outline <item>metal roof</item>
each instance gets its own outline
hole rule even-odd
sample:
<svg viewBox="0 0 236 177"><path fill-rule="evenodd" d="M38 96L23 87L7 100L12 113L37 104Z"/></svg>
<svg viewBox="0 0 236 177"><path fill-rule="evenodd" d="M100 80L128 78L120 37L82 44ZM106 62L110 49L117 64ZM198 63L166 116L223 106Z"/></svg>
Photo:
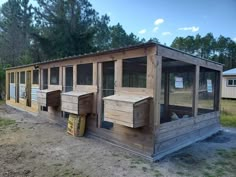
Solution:
<svg viewBox="0 0 236 177"><path fill-rule="evenodd" d="M236 68L234 68L223 72L223 76L232 75L236 75Z"/></svg>
<svg viewBox="0 0 236 177"><path fill-rule="evenodd" d="M128 51L126 50L141 48L141 47L158 46L158 45L166 48L172 50L183 53L184 54L189 55L198 59L204 60L209 62L221 65L224 65L221 63L219 63L208 59L200 58L194 55L181 51L177 49L173 48L160 44L158 44L152 41L149 41L149 42L136 45L124 47L113 49L101 51L99 51L92 53L87 53L80 55L69 56L67 57L54 59L41 62L34 63L30 64L17 66L13 67L6 68L6 70L21 68L26 67L37 65L46 64L54 62L62 61L67 60L76 59L80 59L82 58L94 56L107 54L117 52Z"/></svg>

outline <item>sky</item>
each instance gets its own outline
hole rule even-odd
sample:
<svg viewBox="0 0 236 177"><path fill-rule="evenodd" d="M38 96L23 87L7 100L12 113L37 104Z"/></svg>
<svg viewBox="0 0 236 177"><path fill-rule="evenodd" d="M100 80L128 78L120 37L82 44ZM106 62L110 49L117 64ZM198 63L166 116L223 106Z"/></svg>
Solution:
<svg viewBox="0 0 236 177"><path fill-rule="evenodd" d="M215 37L222 35L226 37L229 37L236 41L236 0L90 0L94 8L101 14L109 14L112 26L119 22L128 33L132 32L139 37L147 40L154 37L158 38L160 42L170 45L177 35L185 37L189 35L195 35L199 33L202 36L206 35L208 32L212 32Z"/></svg>
<svg viewBox="0 0 236 177"><path fill-rule="evenodd" d="M176 36L180 36L185 37L189 35L194 35L199 34L204 37L209 31L213 33L214 37L219 37L219 35L232 38L236 43L236 0L89 0L89 1L100 15L106 14L110 16L110 25L115 25L119 22L128 33L132 32L140 38L144 38L147 40L154 37L158 38L161 43L170 45ZM0 0L0 5L7 1L5 0Z"/></svg>

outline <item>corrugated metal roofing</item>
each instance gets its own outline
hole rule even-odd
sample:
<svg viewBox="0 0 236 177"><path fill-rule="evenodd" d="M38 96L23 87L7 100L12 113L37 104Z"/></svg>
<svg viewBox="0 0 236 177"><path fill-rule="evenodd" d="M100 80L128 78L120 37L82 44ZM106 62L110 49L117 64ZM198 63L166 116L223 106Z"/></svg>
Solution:
<svg viewBox="0 0 236 177"><path fill-rule="evenodd" d="M208 59L200 58L194 55L181 51L177 49L173 48L163 45L155 43L156 42L149 41L149 42L136 45L119 48L107 50L94 52L95 53L91 53L80 55L69 56L67 57L61 58L49 60L41 62L34 63L30 64L17 66L8 68L5 69L8 70L13 69L26 67L29 66L39 65L44 64L61 61L73 59L78 59L91 56L100 55L116 52L125 51L130 49L134 49L142 47L154 46L154 45L158 46L158 45L169 49L172 50L177 51L196 58L199 59L214 63L216 64L223 65L222 63L219 63Z"/></svg>
<svg viewBox="0 0 236 177"><path fill-rule="evenodd" d="M236 75L236 68L234 68L223 72L223 75L227 76L228 75Z"/></svg>

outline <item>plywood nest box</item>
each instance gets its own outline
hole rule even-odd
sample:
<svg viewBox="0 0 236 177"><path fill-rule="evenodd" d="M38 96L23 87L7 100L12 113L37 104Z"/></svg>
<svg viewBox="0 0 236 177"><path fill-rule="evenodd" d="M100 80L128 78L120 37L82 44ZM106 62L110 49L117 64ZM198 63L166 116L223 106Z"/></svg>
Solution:
<svg viewBox="0 0 236 177"><path fill-rule="evenodd" d="M45 107L49 106L53 107L60 106L60 95L61 91L59 90L50 90L46 89L44 90L39 90L37 94L38 98L38 103L40 106L44 106Z"/></svg>
<svg viewBox="0 0 236 177"><path fill-rule="evenodd" d="M93 97L93 93L85 92L76 92L72 91L70 92L62 93L61 96L61 110L69 113L78 114L76 115L83 114L87 114L92 112L93 105L92 103Z"/></svg>
<svg viewBox="0 0 236 177"><path fill-rule="evenodd" d="M122 125L133 128L136 128L141 127L145 125L149 116L149 102L150 98L149 96L131 95L114 95L103 98L104 102L104 120L107 121Z"/></svg>

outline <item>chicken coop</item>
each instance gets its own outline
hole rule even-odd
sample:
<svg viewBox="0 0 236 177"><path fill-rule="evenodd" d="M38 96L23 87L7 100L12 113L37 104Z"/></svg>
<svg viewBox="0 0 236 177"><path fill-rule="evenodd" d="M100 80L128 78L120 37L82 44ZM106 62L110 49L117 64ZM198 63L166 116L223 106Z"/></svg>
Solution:
<svg viewBox="0 0 236 177"><path fill-rule="evenodd" d="M210 136L218 131L220 127L220 107L222 64L197 57L156 43L149 42L143 44L105 51L57 59L34 64L7 69L6 93L7 104L16 107L30 111L37 106L37 112L55 120L67 120L68 114L86 114L86 131L87 135L107 141L115 145L133 152L154 161L168 154L202 139ZM21 71L25 71L24 79L27 84L22 88L26 94L19 105L17 100L19 92L18 85ZM38 73L38 95L36 104L33 100L36 89L33 91L36 76L32 74L37 71Z"/></svg>

